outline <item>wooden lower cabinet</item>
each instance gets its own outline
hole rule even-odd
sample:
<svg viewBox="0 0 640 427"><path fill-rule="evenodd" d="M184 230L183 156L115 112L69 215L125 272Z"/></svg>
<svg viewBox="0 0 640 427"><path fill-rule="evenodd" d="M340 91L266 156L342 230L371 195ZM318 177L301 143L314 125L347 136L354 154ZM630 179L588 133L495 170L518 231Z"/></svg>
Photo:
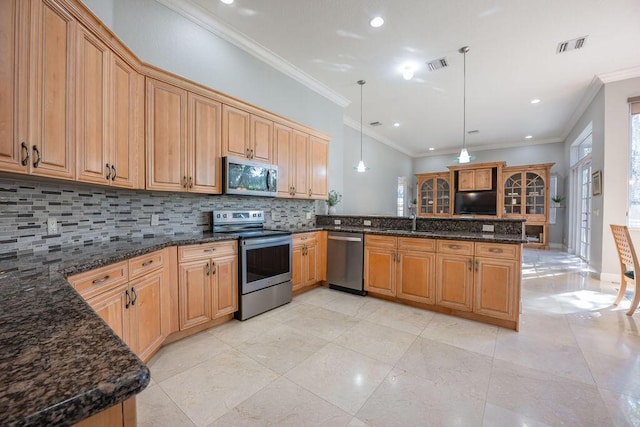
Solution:
<svg viewBox="0 0 640 427"><path fill-rule="evenodd" d="M396 278L397 280L397 297L427 304L435 304L435 253L412 251L405 251L401 250L399 253L399 259Z"/></svg>
<svg viewBox="0 0 640 427"><path fill-rule="evenodd" d="M365 291L381 295L396 296L396 250L382 247L370 246L365 245L364 258L364 287Z"/></svg>
<svg viewBox="0 0 640 427"><path fill-rule="evenodd" d="M130 297L127 296L128 288L128 284L123 284L92 298L87 300L89 304L94 310L111 328L125 343L130 344L132 342L130 330L130 317L128 312Z"/></svg>
<svg viewBox="0 0 640 427"><path fill-rule="evenodd" d="M121 403L120 403L81 421L73 426L77 427L135 427L137 424L136 397L132 397Z"/></svg>
<svg viewBox="0 0 640 427"><path fill-rule="evenodd" d="M437 254L437 276L436 280L437 286L437 292L436 303L442 306L463 311L471 311L472 307L473 257L469 255Z"/></svg>
<svg viewBox="0 0 640 427"><path fill-rule="evenodd" d="M195 245L181 248L180 254L179 273L179 326L181 331L223 316L234 313L238 308L238 267L236 242L232 242L234 249L230 250L229 241L216 244L202 245ZM226 255L211 257L211 253L226 253Z"/></svg>
<svg viewBox="0 0 640 427"><path fill-rule="evenodd" d="M321 259L319 252L319 237L317 232L311 233L304 233L293 235L292 260L292 287L294 291L313 285L320 281L321 271L320 265Z"/></svg>
<svg viewBox="0 0 640 427"><path fill-rule="evenodd" d="M481 258L477 257L475 260L475 281L474 290L475 294L473 311L476 313L506 320L514 320L516 316L516 312L520 296L518 290L520 286L514 286L515 283L520 283L520 274L521 268L519 260L498 259L490 258Z"/></svg>

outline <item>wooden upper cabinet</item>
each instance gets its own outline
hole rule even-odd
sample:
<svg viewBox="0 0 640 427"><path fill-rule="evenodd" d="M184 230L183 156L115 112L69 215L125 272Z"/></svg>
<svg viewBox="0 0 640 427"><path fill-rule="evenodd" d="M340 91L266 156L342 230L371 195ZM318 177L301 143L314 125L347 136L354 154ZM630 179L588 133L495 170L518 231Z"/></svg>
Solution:
<svg viewBox="0 0 640 427"><path fill-rule="evenodd" d="M223 156L232 156L244 158L250 158L250 114L244 111L227 105L223 105L223 134L222 136Z"/></svg>
<svg viewBox="0 0 640 427"><path fill-rule="evenodd" d="M324 200L327 198L328 190L328 142L312 136L310 139L309 156L309 198Z"/></svg>
<svg viewBox="0 0 640 427"><path fill-rule="evenodd" d="M466 169L458 171L458 191L475 191L492 190L492 168L480 168L478 169Z"/></svg>
<svg viewBox="0 0 640 427"><path fill-rule="evenodd" d="M221 143L222 104L209 98L191 93L189 93L189 121L188 162L188 183L189 191L213 194L222 193L221 162L222 153Z"/></svg>
<svg viewBox="0 0 640 427"><path fill-rule="evenodd" d="M416 175L418 179L418 196L417 200L418 204L418 216L430 216L434 215L447 216L451 214L449 175L448 173L441 173L437 174L420 174Z"/></svg>
<svg viewBox="0 0 640 427"><path fill-rule="evenodd" d="M253 160L268 163L272 163L273 142L273 121L251 114L250 121L250 134L251 142L249 146L250 152L250 158Z"/></svg>
<svg viewBox="0 0 640 427"><path fill-rule="evenodd" d="M292 189L294 196L301 198L308 198L309 186L309 163L310 159L309 152L309 135L300 131L294 130L293 133L293 164L292 162L293 185Z"/></svg>
<svg viewBox="0 0 640 427"><path fill-rule="evenodd" d="M279 197L288 198L293 196L292 191L294 174L292 173L295 169L293 162L293 132L291 128L274 122L274 141L273 158L274 162L278 167L278 172L277 195Z"/></svg>
<svg viewBox="0 0 640 427"><path fill-rule="evenodd" d="M146 188L150 190L179 191L185 190L187 186L186 157L186 148L187 92L177 87L151 78L146 78L146 149L147 153L146 172Z"/></svg>
<svg viewBox="0 0 640 427"><path fill-rule="evenodd" d="M493 190L492 181L492 168L483 168L481 169L477 169L474 171L475 189L478 190Z"/></svg>
<svg viewBox="0 0 640 427"><path fill-rule="evenodd" d="M68 179L75 179L74 151L75 143L74 78L76 23L71 15L59 5L50 0L31 1L30 45L29 49L30 57L29 143L31 150L31 173L36 175Z"/></svg>
<svg viewBox="0 0 640 427"><path fill-rule="evenodd" d="M0 170L15 172L27 173L30 168L30 160L31 144L27 137L27 120L28 50L27 45L29 29L27 20L28 2L21 0L8 0L0 2L0 51L2 55L0 62Z"/></svg>

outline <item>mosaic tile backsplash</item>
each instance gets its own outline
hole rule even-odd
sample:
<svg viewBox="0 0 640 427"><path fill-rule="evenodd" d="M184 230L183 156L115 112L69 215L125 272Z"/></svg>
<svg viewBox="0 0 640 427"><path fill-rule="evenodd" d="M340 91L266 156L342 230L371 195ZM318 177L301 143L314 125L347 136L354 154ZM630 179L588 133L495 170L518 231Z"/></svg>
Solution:
<svg viewBox="0 0 640 427"><path fill-rule="evenodd" d="M118 237L139 237L186 233L197 233L211 230L212 211L222 209L261 209L265 211L265 227L286 229L312 227L315 218L306 219L307 213L315 213L316 201L266 198L262 197L208 195L184 193L154 192L139 190L127 190L69 182L36 180L30 177L17 177L13 175L0 175L0 258L14 257L18 253L53 250L70 245L79 245L108 240ZM47 235L47 220L50 216L57 219L58 234ZM151 214L159 214L159 226L151 226Z"/></svg>

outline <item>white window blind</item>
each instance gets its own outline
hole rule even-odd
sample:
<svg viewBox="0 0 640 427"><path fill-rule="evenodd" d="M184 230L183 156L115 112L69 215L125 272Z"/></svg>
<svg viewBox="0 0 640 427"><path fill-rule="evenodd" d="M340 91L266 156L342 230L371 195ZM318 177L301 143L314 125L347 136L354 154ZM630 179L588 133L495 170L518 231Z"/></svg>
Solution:
<svg viewBox="0 0 640 427"><path fill-rule="evenodd" d="M629 98L630 114L630 145L629 186L628 209L628 226L631 228L640 228L640 97Z"/></svg>

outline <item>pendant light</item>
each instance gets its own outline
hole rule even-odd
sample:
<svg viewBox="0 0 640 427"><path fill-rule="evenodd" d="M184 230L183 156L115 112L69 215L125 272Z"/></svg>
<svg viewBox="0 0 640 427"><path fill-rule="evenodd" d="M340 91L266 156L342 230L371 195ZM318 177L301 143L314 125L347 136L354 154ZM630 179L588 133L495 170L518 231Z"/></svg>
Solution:
<svg viewBox="0 0 640 427"><path fill-rule="evenodd" d="M466 55L470 49L467 45L459 49L459 52L463 54L463 106L463 146L461 150L460 154L457 160L461 164L470 162L471 158L466 148Z"/></svg>
<svg viewBox="0 0 640 427"><path fill-rule="evenodd" d="M363 87L366 82L365 80L360 80L356 82L360 87L361 102L360 109L360 159L358 165L354 167L355 170L362 173L369 169L365 165L363 159Z"/></svg>

